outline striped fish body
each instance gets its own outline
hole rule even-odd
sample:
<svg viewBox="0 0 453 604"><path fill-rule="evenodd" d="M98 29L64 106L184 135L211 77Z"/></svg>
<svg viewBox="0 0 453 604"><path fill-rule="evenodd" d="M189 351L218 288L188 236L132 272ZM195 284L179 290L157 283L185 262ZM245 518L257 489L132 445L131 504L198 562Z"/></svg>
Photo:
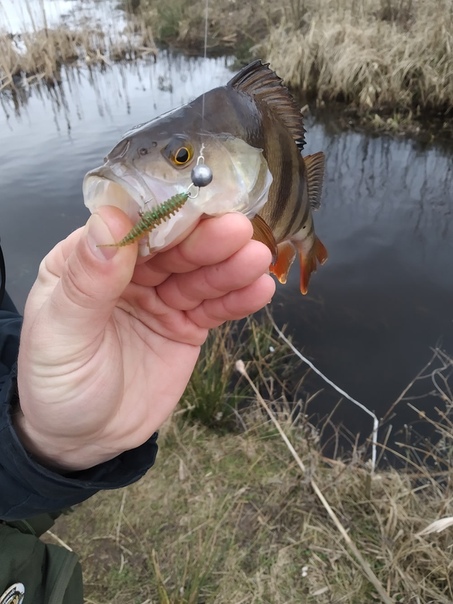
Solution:
<svg viewBox="0 0 453 604"><path fill-rule="evenodd" d="M322 152L303 157L302 152L305 142L305 131L300 111L286 87L270 68L258 61L243 69L229 84L233 90L237 90L253 99L255 107L253 113L261 119L251 120L256 128L246 130L247 141L253 145L261 145L273 179L267 202L254 220L254 237L266 243L275 256L270 270L282 283L286 283L290 268L298 255L300 266L300 289L303 294L307 293L310 276L328 257L327 251L315 232L312 212L319 207L321 199L325 157Z"/></svg>

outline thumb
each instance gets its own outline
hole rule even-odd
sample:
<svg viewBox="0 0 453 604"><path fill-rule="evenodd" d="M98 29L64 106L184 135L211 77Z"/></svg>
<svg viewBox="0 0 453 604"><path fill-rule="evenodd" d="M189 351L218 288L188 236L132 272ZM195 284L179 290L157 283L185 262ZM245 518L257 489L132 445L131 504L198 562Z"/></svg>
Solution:
<svg viewBox="0 0 453 604"><path fill-rule="evenodd" d="M105 245L117 242L129 231L132 225L128 217L117 208L109 206L101 208L91 216L62 268L60 278L51 297L51 320L59 323L59 332L71 335L89 333L94 337L103 330L124 290L131 280L137 257L137 243L122 247L106 247Z"/></svg>

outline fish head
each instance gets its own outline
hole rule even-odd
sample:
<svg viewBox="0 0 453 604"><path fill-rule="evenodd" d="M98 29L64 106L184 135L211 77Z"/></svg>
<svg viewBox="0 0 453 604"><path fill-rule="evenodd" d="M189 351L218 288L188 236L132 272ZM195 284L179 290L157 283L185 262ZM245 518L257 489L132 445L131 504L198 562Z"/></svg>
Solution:
<svg viewBox="0 0 453 604"><path fill-rule="evenodd" d="M106 157L103 165L87 173L83 185L84 203L92 212L102 205L113 205L125 211L134 223L138 222L141 213L152 210L176 194L188 191L191 196L182 208L147 234L140 242L140 254L144 255L163 249L174 243L193 227L203 215L213 216L236 211L252 217L266 204L272 177L262 150L249 144L240 137L227 132L206 128L200 115L189 105L129 131ZM212 182L204 187L195 187L192 182L192 170L198 164L203 163L210 168L213 175Z"/></svg>

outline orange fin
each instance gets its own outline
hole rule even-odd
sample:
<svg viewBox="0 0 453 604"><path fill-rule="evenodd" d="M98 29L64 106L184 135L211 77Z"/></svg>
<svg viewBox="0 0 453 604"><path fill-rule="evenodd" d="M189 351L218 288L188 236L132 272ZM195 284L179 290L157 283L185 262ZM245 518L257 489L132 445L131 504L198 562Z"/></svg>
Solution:
<svg viewBox="0 0 453 604"><path fill-rule="evenodd" d="M277 244L271 229L265 221L261 216L257 214L251 221L253 228L253 239L254 239L263 243L269 248L271 252L273 257L273 262L277 258L278 254Z"/></svg>
<svg viewBox="0 0 453 604"><path fill-rule="evenodd" d="M304 160L307 172L307 178L309 201L311 208L318 209L321 202L321 198L325 165L325 155L321 151L314 154L306 156L302 159Z"/></svg>
<svg viewBox="0 0 453 604"><path fill-rule="evenodd" d="M277 245L278 253L276 261L272 263L269 270L276 276L280 283L285 284L292 264L296 256L296 250L293 244L287 240Z"/></svg>
<svg viewBox="0 0 453 604"><path fill-rule="evenodd" d="M303 295L307 294L308 290L308 286L311 274L316 271L319 262L320 266L325 263L328 257L327 250L318 237L315 237L315 242L308 254L305 254L301 246L298 247L300 266L300 290Z"/></svg>

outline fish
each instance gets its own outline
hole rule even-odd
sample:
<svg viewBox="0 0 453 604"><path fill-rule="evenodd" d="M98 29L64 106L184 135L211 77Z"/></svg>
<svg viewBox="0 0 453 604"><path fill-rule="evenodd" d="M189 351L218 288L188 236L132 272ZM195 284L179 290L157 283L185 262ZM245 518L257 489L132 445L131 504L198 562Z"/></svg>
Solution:
<svg viewBox="0 0 453 604"><path fill-rule="evenodd" d="M306 132L299 107L280 77L264 62L257 60L244 67L225 85L210 90L189 103L129 130L107 155L102 166L87 172L83 182L84 203L92 213L101 205L114 205L126 212L134 224L153 224L149 231L138 227L133 238L124 237L122 246L139 237L139 253L144 256L152 255L178 243L204 216L216 216L231 212L242 212L252 221L253 238L264 243L272 251L272 262L268 270L282 283L286 283L292 265L298 255L300 270L300 292L306 295L311 274L328 259L327 250L315 233L313 213L320 206L325 165L325 154L321 152L303 156ZM205 186L194 186L193 169L201 164L212 173L212 181ZM160 209L167 200L186 193L183 203L165 217ZM140 220L141 216L152 216L157 209L160 221Z"/></svg>

